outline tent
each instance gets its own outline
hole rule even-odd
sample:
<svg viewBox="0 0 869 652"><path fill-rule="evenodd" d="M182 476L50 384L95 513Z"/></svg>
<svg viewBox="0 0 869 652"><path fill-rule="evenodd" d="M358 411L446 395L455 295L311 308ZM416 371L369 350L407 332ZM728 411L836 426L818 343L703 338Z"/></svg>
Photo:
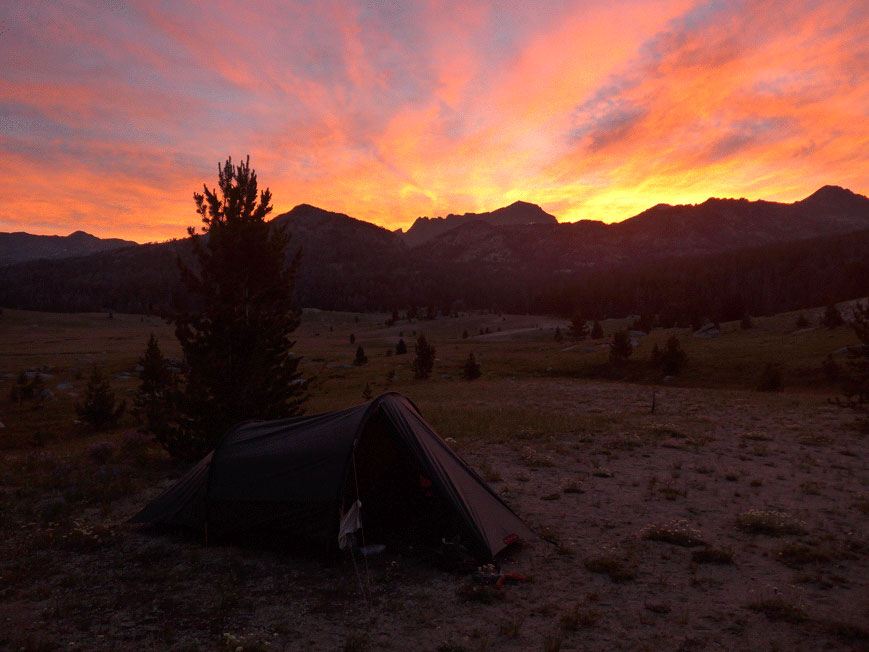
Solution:
<svg viewBox="0 0 869 652"><path fill-rule="evenodd" d="M409 399L397 393L386 393L369 403L336 412L271 421L248 421L230 430L214 450L134 517L131 522L182 528L217 538L239 536L273 537L281 535L322 550L339 549L339 525L359 517L350 511L360 500L362 533L367 542L396 546L403 543L434 544L454 536L478 559L489 560L515 541L536 539L536 535L448 445L438 436Z"/></svg>

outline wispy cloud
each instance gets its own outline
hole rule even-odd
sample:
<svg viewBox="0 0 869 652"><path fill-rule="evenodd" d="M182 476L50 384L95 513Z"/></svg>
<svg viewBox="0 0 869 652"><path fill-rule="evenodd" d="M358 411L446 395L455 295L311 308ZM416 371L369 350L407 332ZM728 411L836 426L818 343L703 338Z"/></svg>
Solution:
<svg viewBox="0 0 869 652"><path fill-rule="evenodd" d="M0 172L15 191L0 195L0 229L63 232L79 229L146 240L178 236L195 220L190 195L205 182L212 184L217 161L249 153L262 181L273 188L278 211L304 201L398 227L420 215L488 209L519 199L538 202L563 218L621 219L659 201L695 201L726 194L793 200L830 181L868 192L869 88L864 62L869 58L869 7L858 0L761 0L747 1L650 0L606 6L596 1L508 4L470 1L446 10L442 3L266 2L252 6L225 1L173 3L34 0L0 7Z"/></svg>

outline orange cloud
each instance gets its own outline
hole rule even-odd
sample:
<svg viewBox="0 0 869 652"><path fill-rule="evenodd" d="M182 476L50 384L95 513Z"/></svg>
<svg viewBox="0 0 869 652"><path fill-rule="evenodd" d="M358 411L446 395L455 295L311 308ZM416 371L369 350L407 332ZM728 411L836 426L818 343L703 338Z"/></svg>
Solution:
<svg viewBox="0 0 869 652"><path fill-rule="evenodd" d="M168 13L144 1L108 9L27 3L0 10L0 50L11 64L0 76L0 171L15 192L0 195L0 229L62 234L76 229L146 241L181 236L195 218L190 197L205 182L214 185L217 161L249 154L262 182L272 188L278 213L304 201L394 227L407 226L417 215L492 209L519 199L536 202L563 219L621 220L659 202L699 202L710 196L738 196L793 201L829 182L868 192L869 90L864 64L869 58L869 7L857 0L716 2L650 0L613 4L580 1L516 6L471 1L451 10L435 2L388 4L329 2L310 4L267 3L253 8L226 2L180 4Z"/></svg>

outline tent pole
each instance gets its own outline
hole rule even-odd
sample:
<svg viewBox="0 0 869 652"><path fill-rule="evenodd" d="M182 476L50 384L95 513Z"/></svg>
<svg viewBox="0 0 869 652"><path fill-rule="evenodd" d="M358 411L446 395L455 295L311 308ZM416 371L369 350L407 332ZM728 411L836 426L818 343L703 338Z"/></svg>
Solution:
<svg viewBox="0 0 869 652"><path fill-rule="evenodd" d="M355 456L355 446L351 454L353 466L354 480L357 500L361 502L361 497L359 494L358 477ZM371 584L369 566L367 561L367 557L363 552L362 556L365 564L366 578L369 594L371 591ZM361 526L360 528L362 536L362 546L365 547L366 543L364 529L364 520L360 520Z"/></svg>

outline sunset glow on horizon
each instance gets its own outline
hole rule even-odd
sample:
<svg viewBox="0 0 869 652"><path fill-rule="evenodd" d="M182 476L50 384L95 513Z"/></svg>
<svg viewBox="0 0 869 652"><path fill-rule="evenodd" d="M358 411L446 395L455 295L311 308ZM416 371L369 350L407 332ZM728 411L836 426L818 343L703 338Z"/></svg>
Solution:
<svg viewBox="0 0 869 652"><path fill-rule="evenodd" d="M303 202L393 228L408 227L417 216L492 210L519 200L537 203L561 220L621 221L657 203L697 203L714 196L793 202L830 183L869 194L869 5L864 0L557 2L372 3L368 2L167 2L104 0L59 3L33 0L0 7L0 167L7 187L0 197L0 230L64 235L76 230L145 242L185 236L185 226L197 224L192 193L216 185L218 162L249 155L261 183L274 193L275 216Z"/></svg>

